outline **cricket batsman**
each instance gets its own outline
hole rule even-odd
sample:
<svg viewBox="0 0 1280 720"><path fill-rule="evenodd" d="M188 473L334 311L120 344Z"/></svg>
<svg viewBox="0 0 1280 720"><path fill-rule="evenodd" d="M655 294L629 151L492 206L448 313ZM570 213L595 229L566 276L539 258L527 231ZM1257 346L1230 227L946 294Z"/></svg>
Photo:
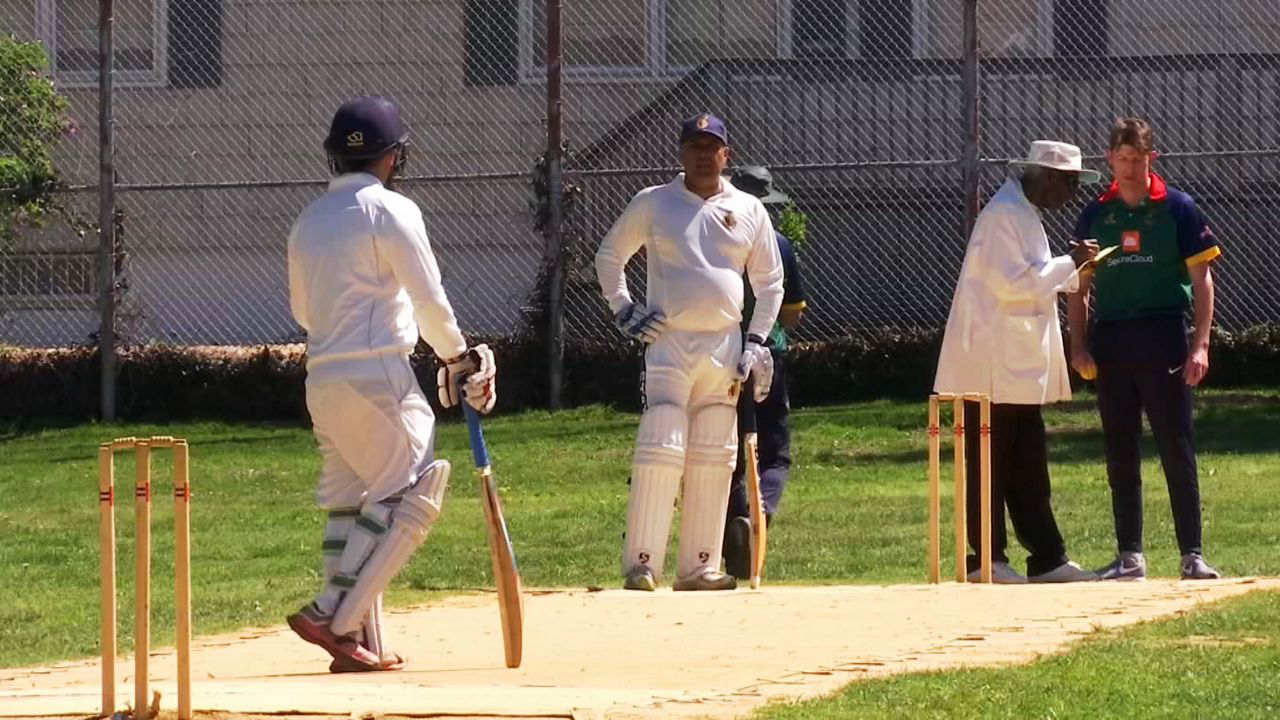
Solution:
<svg viewBox="0 0 1280 720"><path fill-rule="evenodd" d="M326 193L306 207L293 225L287 245L291 311L307 335L306 401L323 461L315 500L328 515L323 542L325 586L315 599L287 621L300 637L332 654L331 672L393 670L403 667L404 659L383 647L380 613L381 593L423 541L440 512L451 464L434 458L435 418L408 361L420 335L443 361L437 375L439 401L448 408L462 400L487 413L495 403L493 354L484 344L468 348L441 283L441 276L417 204L390 188L406 161L408 136L395 103L381 97L357 97L337 110L324 144L334 176Z"/></svg>
<svg viewBox="0 0 1280 720"><path fill-rule="evenodd" d="M633 461L622 565L626 589L654 591L662 577L675 498L683 486L682 521L674 590L731 590L737 579L720 571L725 512L737 448L737 397L741 382L754 373L754 400L767 398L772 377L772 357L764 343L783 302L783 270L770 219L760 199L739 190L722 177L731 154L724 121L705 112L682 121L680 133L680 159L684 171L667 184L646 188L635 196L605 238L594 260L602 291L621 333L645 343L644 403ZM647 298L642 304L631 297L624 274L625 265L643 246L647 260ZM744 300L744 271L757 300L744 339L741 328Z"/></svg>

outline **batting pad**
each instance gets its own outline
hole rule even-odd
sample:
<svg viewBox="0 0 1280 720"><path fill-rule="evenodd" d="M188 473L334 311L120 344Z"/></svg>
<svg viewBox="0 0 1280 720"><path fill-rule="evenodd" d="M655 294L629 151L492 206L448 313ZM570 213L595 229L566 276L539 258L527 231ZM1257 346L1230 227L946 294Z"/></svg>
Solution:
<svg viewBox="0 0 1280 720"><path fill-rule="evenodd" d="M723 404L705 406L694 414L690 425L688 457L686 465L681 521L681 535L676 575L682 578L712 570L719 570L730 483L737 453L737 412L735 406Z"/></svg>
<svg viewBox="0 0 1280 720"><path fill-rule="evenodd" d="M331 629L342 636L360 629L362 621L386 586L424 541L432 525L440 513L443 497L451 467L447 461L436 461L424 470L415 484L401 499L390 518L389 529L359 571L354 584L343 598L333 617Z"/></svg>
<svg viewBox="0 0 1280 720"><path fill-rule="evenodd" d="M324 582L328 583L331 578L338 573L340 559L345 549L350 534L360 513L360 509L357 507L329 510L322 545Z"/></svg>
<svg viewBox="0 0 1280 720"><path fill-rule="evenodd" d="M656 579L661 579L675 501L684 467L687 418L683 410L673 405L655 405L644 412L641 417L633 463L621 573L625 575L638 565L644 565L652 570Z"/></svg>
<svg viewBox="0 0 1280 720"><path fill-rule="evenodd" d="M342 601L343 596L355 585L359 571L382 541L388 527L393 510L401 498L393 497L376 503L366 503L355 516L344 540L336 538L331 544L326 533L326 587L315 602L318 609L324 614L332 614ZM339 552L335 568L328 552L331 548Z"/></svg>
<svg viewBox="0 0 1280 720"><path fill-rule="evenodd" d="M323 571L326 584L338 571L341 556L346 546L348 537L360 513L360 508L340 508L329 512L324 534L323 546ZM364 618L359 639L370 651L381 657L383 651L381 611L382 599L380 594Z"/></svg>

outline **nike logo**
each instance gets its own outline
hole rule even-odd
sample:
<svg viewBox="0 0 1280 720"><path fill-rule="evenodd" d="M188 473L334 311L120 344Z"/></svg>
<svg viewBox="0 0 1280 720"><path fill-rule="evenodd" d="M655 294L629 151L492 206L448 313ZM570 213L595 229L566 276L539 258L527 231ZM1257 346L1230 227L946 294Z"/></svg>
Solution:
<svg viewBox="0 0 1280 720"><path fill-rule="evenodd" d="M1168 375L1173 375L1177 373L1183 369L1182 365L1175 367L1168 370Z"/></svg>

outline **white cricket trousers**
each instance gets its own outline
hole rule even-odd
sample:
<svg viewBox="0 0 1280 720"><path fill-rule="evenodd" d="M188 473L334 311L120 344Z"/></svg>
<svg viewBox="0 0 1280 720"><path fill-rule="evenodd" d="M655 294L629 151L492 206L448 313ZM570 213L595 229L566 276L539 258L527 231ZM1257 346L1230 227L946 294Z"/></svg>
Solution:
<svg viewBox="0 0 1280 720"><path fill-rule="evenodd" d="M357 507L386 499L409 488L421 471L434 460L434 415L414 375L406 355L388 354L309 369L306 385L306 399L323 462L316 495L317 505L326 510Z"/></svg>

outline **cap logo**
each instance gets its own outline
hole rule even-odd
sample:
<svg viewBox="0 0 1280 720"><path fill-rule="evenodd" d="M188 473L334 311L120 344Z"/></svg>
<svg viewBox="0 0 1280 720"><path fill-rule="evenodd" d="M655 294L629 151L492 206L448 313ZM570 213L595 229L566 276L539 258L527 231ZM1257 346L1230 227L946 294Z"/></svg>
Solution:
<svg viewBox="0 0 1280 720"><path fill-rule="evenodd" d="M696 127L700 130L704 130L708 128L710 123L709 116L703 115L697 119L696 123Z"/></svg>
<svg viewBox="0 0 1280 720"><path fill-rule="evenodd" d="M347 135L346 141L347 147L361 147L364 143L364 139L363 132L359 131L355 131Z"/></svg>

